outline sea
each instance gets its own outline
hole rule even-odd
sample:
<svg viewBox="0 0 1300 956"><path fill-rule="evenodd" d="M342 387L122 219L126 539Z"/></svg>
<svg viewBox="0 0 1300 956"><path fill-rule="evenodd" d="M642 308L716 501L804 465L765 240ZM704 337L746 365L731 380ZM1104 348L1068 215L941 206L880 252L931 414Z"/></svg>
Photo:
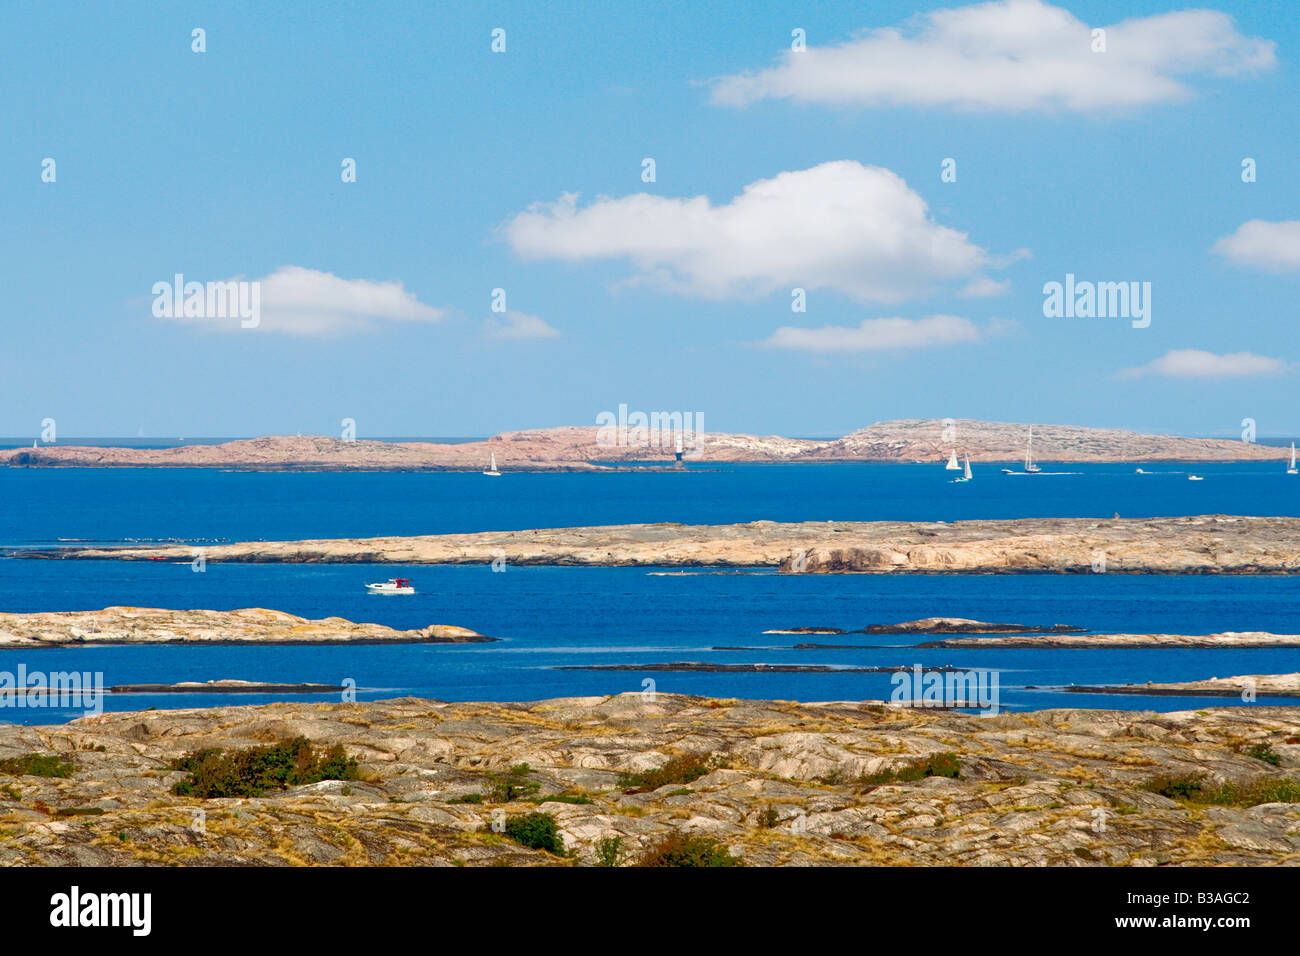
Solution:
<svg viewBox="0 0 1300 956"><path fill-rule="evenodd" d="M891 673L853 673L850 668L952 668L996 674L997 706L1007 712L1067 707L1171 711L1206 707L1300 704L1300 700L1099 695L1069 692L1070 685L1160 682L1300 671L1300 649L969 650L916 648L927 636L804 636L764 634L780 628L831 627L846 631L934 615L1033 625L1068 624L1099 632L1204 634L1230 630L1300 633L1300 576L1020 575L780 575L766 569L679 574L676 569L552 567L222 564L210 562L198 573L187 563L41 560L14 554L62 546L172 543L196 547L233 541L427 534L648 522L721 524L752 521L953 521L981 518L1152 516L1210 514L1300 516L1300 478L1278 463L1150 464L1045 466L1072 474L1007 476L1000 465L975 464L971 483L955 483L940 464L691 464L681 471L483 475L417 472L349 473L196 469L0 469L0 612L84 610L115 606L229 609L264 606L311 618L336 616L404 629L454 623L500 639L490 644L311 647L149 646L0 650L0 671L98 673L106 686L220 679L355 685L357 700L415 696L444 700L519 701L628 692L807 701L889 699L900 691ZM112 711L338 699L338 695L237 694L110 694L102 707ZM818 665L826 672L676 672L636 668L667 663ZM84 715L82 709L0 707L0 722L56 724ZM366 581L411 577L416 595L371 596ZM831 649L795 649L808 643L862 645ZM592 664L632 669L582 670Z"/></svg>

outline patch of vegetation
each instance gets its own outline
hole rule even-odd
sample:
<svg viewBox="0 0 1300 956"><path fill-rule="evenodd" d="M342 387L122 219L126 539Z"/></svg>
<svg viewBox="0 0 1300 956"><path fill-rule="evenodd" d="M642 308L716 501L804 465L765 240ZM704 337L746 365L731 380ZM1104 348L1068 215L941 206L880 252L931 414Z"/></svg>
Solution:
<svg viewBox="0 0 1300 956"><path fill-rule="evenodd" d="M1264 778L1251 781L1212 781L1203 776L1188 775L1178 776L1165 775L1151 779L1142 785L1143 789L1177 800L1194 804L1247 807L1268 803L1300 803L1300 778Z"/></svg>
<svg viewBox="0 0 1300 956"><path fill-rule="evenodd" d="M628 852L625 848L622 836L615 835L598 839L594 845L597 866L604 867L620 867L628 856Z"/></svg>
<svg viewBox="0 0 1300 956"><path fill-rule="evenodd" d="M528 763L521 763L513 766L505 774L489 773L487 786L483 796L491 802L504 803L536 794L540 789L540 783L527 779L533 771Z"/></svg>
<svg viewBox="0 0 1300 956"><path fill-rule="evenodd" d="M676 830L645 850L636 860L636 865L643 867L743 867L745 862L740 858L732 855L727 847L714 838L701 835L689 835Z"/></svg>
<svg viewBox="0 0 1300 956"><path fill-rule="evenodd" d="M55 817L95 816L102 815L107 811L98 807L75 807L60 809L55 812Z"/></svg>
<svg viewBox="0 0 1300 956"><path fill-rule="evenodd" d="M558 856L566 855L563 840L559 833L555 817L548 813L534 812L525 815L512 817L505 824L505 835L516 843L529 848L547 851Z"/></svg>
<svg viewBox="0 0 1300 956"><path fill-rule="evenodd" d="M76 769L74 764L56 755L29 753L22 756L0 760L0 773L12 776L21 776L26 775L53 778L68 778Z"/></svg>
<svg viewBox="0 0 1300 956"><path fill-rule="evenodd" d="M896 783L914 782L932 776L946 777L956 779L960 778L960 759L955 753L940 753L910 761L899 767L884 768L872 774L863 776L860 781L865 786L870 788Z"/></svg>
<svg viewBox="0 0 1300 956"><path fill-rule="evenodd" d="M7 785L0 789L0 790L7 798L14 801L21 802L22 798L21 792L11 785Z"/></svg>
<svg viewBox="0 0 1300 956"><path fill-rule="evenodd" d="M468 793L451 799L446 802L453 804L483 804L483 795L479 793Z"/></svg>
<svg viewBox="0 0 1300 956"><path fill-rule="evenodd" d="M1247 748L1244 752L1249 756L1267 763L1273 766L1279 766L1281 761L1281 756L1274 751L1268 742L1263 742Z"/></svg>
<svg viewBox="0 0 1300 956"><path fill-rule="evenodd" d="M529 802L537 804L548 802L557 802L569 804L584 805L593 804L594 800L585 794L579 793L557 793L557 794L534 796L528 798Z"/></svg>
<svg viewBox="0 0 1300 956"><path fill-rule="evenodd" d="M618 787L626 793L635 793L652 791L671 784L688 784L725 765L718 755L687 754L670 758L665 764L658 768L638 773L621 773L618 780Z"/></svg>
<svg viewBox="0 0 1300 956"><path fill-rule="evenodd" d="M340 744L323 752L317 751L305 736L276 744L240 750L211 748L194 751L170 763L171 768L187 772L188 777L172 787L173 794L204 799L226 797L260 797L268 791L329 780L358 780L359 772L356 760L348 757Z"/></svg>
<svg viewBox="0 0 1300 956"><path fill-rule="evenodd" d="M670 797L677 796L681 796L692 795L696 792L692 789L687 787L683 787L672 790L666 795Z"/></svg>
<svg viewBox="0 0 1300 956"><path fill-rule="evenodd" d="M781 818L778 810L774 807L769 806L760 813L758 819L759 825L765 828L774 828L778 826Z"/></svg>

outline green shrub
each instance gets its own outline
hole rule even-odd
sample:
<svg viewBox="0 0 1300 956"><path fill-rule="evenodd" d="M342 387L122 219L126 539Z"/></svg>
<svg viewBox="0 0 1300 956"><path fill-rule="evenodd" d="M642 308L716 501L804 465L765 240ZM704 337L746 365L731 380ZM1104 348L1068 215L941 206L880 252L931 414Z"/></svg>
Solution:
<svg viewBox="0 0 1300 956"><path fill-rule="evenodd" d="M174 785L171 792L179 796L191 796L204 799L224 797L261 797L266 791L330 780L359 780L356 758L349 758L339 744L320 754L306 737L300 737L277 744L241 750L205 749L193 752L170 763L171 768L187 772L187 778Z"/></svg>
<svg viewBox="0 0 1300 956"><path fill-rule="evenodd" d="M597 863L596 865L602 867L616 867L621 866L628 854L623 844L623 837L616 835L598 839L594 846Z"/></svg>
<svg viewBox="0 0 1300 956"><path fill-rule="evenodd" d="M621 773L618 780L618 787L627 793L634 793L652 791L671 784L688 784L724 765L720 758L715 755L687 754L670 758L662 767L638 773Z"/></svg>
<svg viewBox="0 0 1300 956"><path fill-rule="evenodd" d="M1280 765L1281 760L1281 756L1274 752L1270 744L1266 742L1252 746L1245 751L1247 755L1275 766Z"/></svg>
<svg viewBox="0 0 1300 956"><path fill-rule="evenodd" d="M960 777L960 758L954 753L939 753L910 761L900 767L885 768L862 778L860 782L869 787L904 782L913 782L932 776L946 777L956 779Z"/></svg>
<svg viewBox="0 0 1300 956"><path fill-rule="evenodd" d="M521 763L511 767L505 774L489 773L486 788L483 796L492 802L503 803L530 796L540 791L540 784L526 778L534 772L528 763Z"/></svg>
<svg viewBox="0 0 1300 956"><path fill-rule="evenodd" d="M483 804L483 795L478 793L469 793L451 799L446 802L453 804Z"/></svg>
<svg viewBox="0 0 1300 956"><path fill-rule="evenodd" d="M1201 776L1184 775L1180 776L1159 776L1145 782L1142 788L1169 798L1195 804L1248 807L1266 803L1300 803L1300 779L1288 777L1278 778L1263 778L1250 781L1225 781L1221 783L1212 782Z"/></svg>
<svg viewBox="0 0 1300 956"><path fill-rule="evenodd" d="M565 853L563 840L559 833L555 817L548 813L534 812L525 815L512 817L505 824L505 835L517 843L528 848L543 850L562 857Z"/></svg>
<svg viewBox="0 0 1300 956"><path fill-rule="evenodd" d="M68 778L76 769L74 764L56 755L48 755L36 753L30 753L22 756L0 760L0 773L13 776L27 775L51 778Z"/></svg>
<svg viewBox="0 0 1300 956"><path fill-rule="evenodd" d="M726 847L714 838L701 835L689 835L678 831L674 831L647 849L637 858L636 865L645 867L744 867L744 861L732 855Z"/></svg>

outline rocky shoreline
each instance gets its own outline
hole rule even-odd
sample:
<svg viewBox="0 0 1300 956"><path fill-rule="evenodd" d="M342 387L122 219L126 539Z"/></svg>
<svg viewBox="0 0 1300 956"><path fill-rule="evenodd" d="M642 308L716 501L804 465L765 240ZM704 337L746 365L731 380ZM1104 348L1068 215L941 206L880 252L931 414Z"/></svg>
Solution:
<svg viewBox="0 0 1300 956"><path fill-rule="evenodd" d="M713 841L749 866L805 865L1096 866L1294 865L1300 861L1300 804L1284 802L1206 804L1161 794L1153 779L1232 781L1244 788L1295 778L1300 771L1300 711L1258 705L1163 714L1071 709L979 716L852 702L802 704L631 694L525 703L445 703L416 699L355 703L306 703L104 714L53 727L0 725L0 765L27 754L52 755L69 765L66 776L38 776L0 769L0 865L122 866L591 865L627 862L673 833ZM170 763L202 748L248 748L302 736L322 748L338 745L359 763L359 780L326 780L250 797L198 799L171 790L185 775ZM530 812L554 818L566 856L521 846L501 830ZM523 797L495 803L493 782L508 774L527 783ZM668 760L693 756L701 769L688 780L673 783ZM649 789L629 786L628 777L658 768L670 781Z"/></svg>
<svg viewBox="0 0 1300 956"><path fill-rule="evenodd" d="M1034 519L945 522L755 522L731 525L644 524L398 537L247 542L201 547L178 546L70 547L39 550L9 549L9 556L54 559L191 560L200 552L208 562L305 563L483 564L502 558L511 565L774 568L784 573L938 573L1287 574L1300 572L1300 518L1207 515L1142 519Z"/></svg>
<svg viewBox="0 0 1300 956"><path fill-rule="evenodd" d="M418 630L401 631L376 624L355 623L338 617L312 620L273 610L253 608L228 611L111 607L93 611L18 613L0 613L0 650L96 645L171 644L238 645L314 645L420 643L443 644L481 643L497 640L460 626L434 625Z"/></svg>

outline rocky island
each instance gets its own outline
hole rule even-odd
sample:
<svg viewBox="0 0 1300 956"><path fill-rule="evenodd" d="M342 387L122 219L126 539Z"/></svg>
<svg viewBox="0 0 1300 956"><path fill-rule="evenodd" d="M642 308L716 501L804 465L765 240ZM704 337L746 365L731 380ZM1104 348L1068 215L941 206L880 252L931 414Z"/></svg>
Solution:
<svg viewBox="0 0 1300 956"><path fill-rule="evenodd" d="M350 440L321 436L272 436L207 445L196 444L160 449L56 445L0 450L0 465L19 467L157 467L322 470L481 470L493 454L503 470L595 471L621 464L674 463L675 439L685 423L670 416L650 421L644 433L633 429L612 436L591 425L506 432L481 441L451 443ZM1000 423L969 420L913 419L877 423L839 438L821 440L752 435L685 430L689 462L822 462L944 462L954 450L976 462L1013 462L1023 458L1030 423ZM1129 431L1033 423L1037 459L1044 462L1282 461L1284 449L1244 441L1140 434Z"/></svg>
<svg viewBox="0 0 1300 956"><path fill-rule="evenodd" d="M310 620L280 611L256 608L228 611L111 607L92 611L20 613L0 613L0 650L66 646L142 644L230 644L275 645L422 643L476 643L496 640L454 625L434 625L418 630L399 631L379 624L355 623L338 617Z"/></svg>
<svg viewBox="0 0 1300 956"><path fill-rule="evenodd" d="M1246 675L1192 681L1122 685L1071 685L1061 689L1069 692L1097 694L1119 694L1153 696L1226 697L1240 697L1244 696L1300 698L1300 673L1284 674Z"/></svg>
<svg viewBox="0 0 1300 956"><path fill-rule="evenodd" d="M46 558L190 561L199 552L209 562L318 563L490 564L499 554L511 565L642 566L646 567L773 568L785 573L1058 573L1283 574L1300 572L1300 518L1204 515L1137 519L1032 519L943 522L753 522L729 525L644 524L415 536L289 541L256 541L194 548L187 546L68 547L37 550L9 549L12 556Z"/></svg>
<svg viewBox="0 0 1300 956"><path fill-rule="evenodd" d="M1061 648L1086 649L1241 648L1277 648L1300 647L1300 635L1275 634L1268 632L1224 632L1209 635L1150 634L1025 635L1021 636L955 638L921 643L914 646L921 648L974 649L1056 649Z"/></svg>
<svg viewBox="0 0 1300 956"><path fill-rule="evenodd" d="M699 857L751 866L810 865L1123 866L1296 864L1300 854L1300 710L1259 705L1164 714L1072 709L980 716L849 702L804 704L633 694L524 703L446 703L412 698L370 703L280 703L264 706L101 714L54 727L0 725L0 865L477 865L664 865L687 840ZM187 780L185 756L220 749L234 753L292 738L337 751L337 766L354 759L355 773L251 796L197 796Z"/></svg>

